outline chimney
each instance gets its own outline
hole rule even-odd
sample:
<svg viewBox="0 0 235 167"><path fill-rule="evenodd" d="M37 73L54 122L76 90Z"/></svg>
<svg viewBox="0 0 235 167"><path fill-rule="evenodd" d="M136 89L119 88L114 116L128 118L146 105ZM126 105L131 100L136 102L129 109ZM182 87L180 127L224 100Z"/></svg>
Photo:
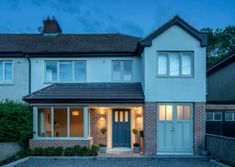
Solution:
<svg viewBox="0 0 235 167"><path fill-rule="evenodd" d="M53 35L54 34L56 35L62 33L61 27L60 26L54 16L51 18L48 16L46 20L43 21L44 26L43 29L43 33L44 35L47 34Z"/></svg>

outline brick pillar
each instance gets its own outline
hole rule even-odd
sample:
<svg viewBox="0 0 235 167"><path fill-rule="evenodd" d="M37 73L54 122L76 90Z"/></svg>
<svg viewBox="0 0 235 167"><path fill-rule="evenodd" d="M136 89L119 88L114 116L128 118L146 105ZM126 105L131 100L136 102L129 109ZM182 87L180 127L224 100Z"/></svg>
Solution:
<svg viewBox="0 0 235 167"><path fill-rule="evenodd" d="M101 111L103 110L95 109L90 109L90 135L93 139L93 143L98 145L101 144L107 144L107 133L106 136L102 135L100 131L101 128L106 127L106 114L105 110Z"/></svg>
<svg viewBox="0 0 235 167"><path fill-rule="evenodd" d="M205 103L203 102L197 102L195 103L194 104L194 136L194 144L193 151L194 149L194 154L197 155L199 154L199 147L205 148Z"/></svg>
<svg viewBox="0 0 235 167"><path fill-rule="evenodd" d="M157 151L157 103L155 102L146 102L144 105L144 153L147 155L156 155Z"/></svg>

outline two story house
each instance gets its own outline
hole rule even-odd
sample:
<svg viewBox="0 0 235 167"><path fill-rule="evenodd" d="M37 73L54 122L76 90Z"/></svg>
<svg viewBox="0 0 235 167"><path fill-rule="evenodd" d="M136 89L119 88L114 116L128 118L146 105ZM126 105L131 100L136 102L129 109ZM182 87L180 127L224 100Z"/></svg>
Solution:
<svg viewBox="0 0 235 167"><path fill-rule="evenodd" d="M136 138L131 131L135 128L144 132L143 145L145 155L168 154L199 154L199 148L204 148L205 134L205 112L206 90L206 55L207 35L198 31L179 17L177 15L165 24L144 38L121 34L64 34L56 19L45 19L42 34L0 34L0 99L23 100L33 106L33 126L34 136L29 142L31 148L37 147L60 146L66 147L78 144L88 146L92 144L107 144L108 150L130 150ZM107 127L107 135L103 136L100 132L103 127Z"/></svg>

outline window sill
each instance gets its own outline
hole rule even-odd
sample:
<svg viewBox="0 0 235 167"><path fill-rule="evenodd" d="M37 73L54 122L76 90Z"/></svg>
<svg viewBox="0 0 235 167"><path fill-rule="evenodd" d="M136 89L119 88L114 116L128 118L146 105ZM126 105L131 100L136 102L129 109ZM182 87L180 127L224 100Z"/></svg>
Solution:
<svg viewBox="0 0 235 167"><path fill-rule="evenodd" d="M3 86L14 85L14 83L12 82L0 82L0 85Z"/></svg>
<svg viewBox="0 0 235 167"><path fill-rule="evenodd" d="M192 79L195 77L193 76L167 76L163 75L165 76L157 75L156 78L179 78Z"/></svg>
<svg viewBox="0 0 235 167"><path fill-rule="evenodd" d="M49 82L46 81L42 83L45 84L60 84L73 83L86 83L88 81L81 81L67 82Z"/></svg>

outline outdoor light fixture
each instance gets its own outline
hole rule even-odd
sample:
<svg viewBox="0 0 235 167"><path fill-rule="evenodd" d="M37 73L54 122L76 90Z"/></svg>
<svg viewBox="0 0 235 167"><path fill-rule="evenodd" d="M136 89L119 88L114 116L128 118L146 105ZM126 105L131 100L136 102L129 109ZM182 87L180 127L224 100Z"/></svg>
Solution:
<svg viewBox="0 0 235 167"><path fill-rule="evenodd" d="M72 111L72 115L75 116L79 116L79 111Z"/></svg>

